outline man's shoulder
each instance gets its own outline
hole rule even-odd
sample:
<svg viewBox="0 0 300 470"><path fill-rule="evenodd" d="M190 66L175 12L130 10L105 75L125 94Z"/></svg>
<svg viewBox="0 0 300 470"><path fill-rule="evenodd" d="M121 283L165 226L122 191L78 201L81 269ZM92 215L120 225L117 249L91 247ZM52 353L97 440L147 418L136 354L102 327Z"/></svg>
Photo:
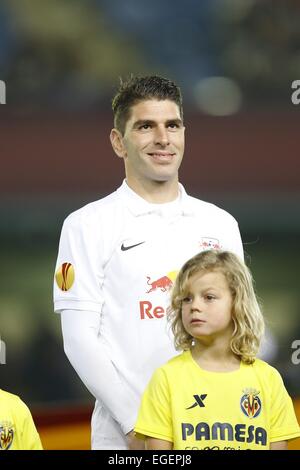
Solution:
<svg viewBox="0 0 300 470"><path fill-rule="evenodd" d="M119 204L119 199L117 196L117 192L114 192L98 200L89 203L74 211L67 216L65 220L65 224L75 225L85 223L93 223L99 220L99 218L105 217L112 218L114 214L114 208L117 208Z"/></svg>
<svg viewBox="0 0 300 470"><path fill-rule="evenodd" d="M233 222L236 222L235 218L226 210L213 203L205 201L188 194L186 200L190 208L194 211L196 215L202 216L204 215L208 215Z"/></svg>

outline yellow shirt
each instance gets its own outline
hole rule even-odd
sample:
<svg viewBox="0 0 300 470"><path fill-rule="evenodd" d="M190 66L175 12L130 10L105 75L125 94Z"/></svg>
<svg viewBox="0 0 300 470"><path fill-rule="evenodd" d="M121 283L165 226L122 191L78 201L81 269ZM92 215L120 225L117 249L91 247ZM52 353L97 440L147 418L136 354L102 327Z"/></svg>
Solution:
<svg viewBox="0 0 300 470"><path fill-rule="evenodd" d="M241 362L239 370L229 372L212 372L203 370L193 359L190 351L186 351L156 370L143 396L135 429L137 435L148 436L173 442L173 448L183 450L244 450L249 449L268 450L271 442L293 439L300 436L300 429L294 411L292 401L288 394L278 371L263 361L257 359L251 366Z"/></svg>
<svg viewBox="0 0 300 470"><path fill-rule="evenodd" d="M42 445L31 415L30 411L23 401L17 396L0 389L0 450L42 450Z"/></svg>

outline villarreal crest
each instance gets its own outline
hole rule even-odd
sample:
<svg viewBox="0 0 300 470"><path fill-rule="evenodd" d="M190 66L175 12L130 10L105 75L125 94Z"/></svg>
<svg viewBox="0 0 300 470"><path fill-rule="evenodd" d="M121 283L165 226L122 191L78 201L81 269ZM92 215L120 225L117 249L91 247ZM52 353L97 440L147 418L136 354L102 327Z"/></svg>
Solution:
<svg viewBox="0 0 300 470"><path fill-rule="evenodd" d="M14 430L12 424L8 422L0 422L0 450L8 450L11 446L13 442L14 436Z"/></svg>
<svg viewBox="0 0 300 470"><path fill-rule="evenodd" d="M244 395L242 397L240 401L240 404L242 412L249 418L255 418L259 415L261 411L262 405L261 401L258 395L259 395L260 392L255 389L250 388L248 389L243 390Z"/></svg>

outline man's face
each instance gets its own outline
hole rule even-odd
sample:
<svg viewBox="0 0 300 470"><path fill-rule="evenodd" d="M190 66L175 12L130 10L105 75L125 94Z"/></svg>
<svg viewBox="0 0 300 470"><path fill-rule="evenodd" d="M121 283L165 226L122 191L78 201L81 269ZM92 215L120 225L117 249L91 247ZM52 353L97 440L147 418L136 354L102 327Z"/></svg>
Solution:
<svg viewBox="0 0 300 470"><path fill-rule="evenodd" d="M124 135L121 139L122 149L120 156L124 158L127 180L134 179L142 183L149 181L163 182L168 181L174 181L178 179L178 170L181 163L184 151L184 129L180 114L179 108L176 103L170 100L157 100L153 99L140 102L133 106L131 110L130 116L126 124Z"/></svg>

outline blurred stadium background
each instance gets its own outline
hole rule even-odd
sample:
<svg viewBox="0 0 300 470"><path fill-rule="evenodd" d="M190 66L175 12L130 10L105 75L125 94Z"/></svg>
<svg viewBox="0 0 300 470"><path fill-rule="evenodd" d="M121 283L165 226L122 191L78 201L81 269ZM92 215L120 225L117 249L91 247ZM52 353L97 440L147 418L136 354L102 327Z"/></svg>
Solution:
<svg viewBox="0 0 300 470"><path fill-rule="evenodd" d="M268 335L264 353L269 362L278 368L295 403L300 421L300 365L292 362L292 341L300 340L299 247L300 221L299 213L300 193L299 135L300 107L291 103L292 82L300 78L300 4L295 0L278 1L264 0L175 0L169 1L121 0L2 0L0 4L0 79L6 83L6 105L0 105L0 143L1 161L0 184L0 335L6 346L6 364L0 365L0 387L20 396L32 409L45 449L81 449L89 447L89 423L93 401L65 357L62 345L59 317L52 313L52 280L60 231L63 220L69 212L114 190L123 179L123 164L113 155L108 137L112 124L110 101L121 75L157 73L173 79L183 88L187 146L180 179L191 194L224 207L238 219L245 246L246 256L255 277L258 294L262 300L268 324ZM300 439L290 445L300 449Z"/></svg>

